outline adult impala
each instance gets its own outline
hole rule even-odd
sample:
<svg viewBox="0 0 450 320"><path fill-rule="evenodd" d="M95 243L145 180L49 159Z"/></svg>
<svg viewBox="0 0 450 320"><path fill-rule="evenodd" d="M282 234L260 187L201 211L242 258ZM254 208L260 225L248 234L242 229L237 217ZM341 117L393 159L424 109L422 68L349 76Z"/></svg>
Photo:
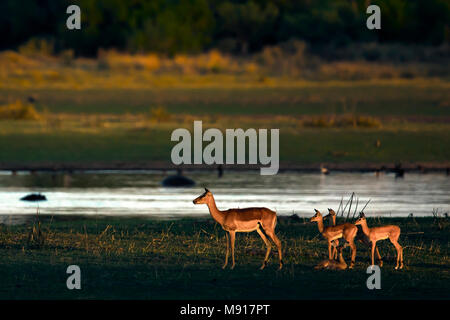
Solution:
<svg viewBox="0 0 450 320"><path fill-rule="evenodd" d="M343 238L347 241L351 248L352 252L351 263L349 268L353 268L355 262L356 254L356 246L354 243L354 239L356 235L357 231L357 227L350 223L345 223L340 225L334 226L324 227L323 221L323 217L318 210L314 209L316 213L310 220L312 222L317 222L319 231L327 240L328 244L329 260L333 259L332 249L331 249L333 241L338 239Z"/></svg>
<svg viewBox="0 0 450 320"><path fill-rule="evenodd" d="M324 219L328 218L331 226L336 226L336 215L334 211L334 210L329 208L328 210L329 212L330 213L322 218ZM333 240L331 244L332 244L332 255L333 259L337 259L337 255L338 251L337 249L339 245L339 240Z"/></svg>
<svg viewBox="0 0 450 320"><path fill-rule="evenodd" d="M227 248L226 253L225 262L222 268L226 267L228 263L228 257L231 243L232 264L231 269L235 267L234 247L235 249L235 236L236 232L249 232L256 231L260 236L266 245L267 249L265 257L261 269L262 270L267 264L271 248L270 242L264 234L263 231L272 239L278 248L279 260L280 265L279 269L283 267L281 242L275 234L275 230L277 219L276 212L266 208L254 208L230 209L222 211L217 208L213 195L209 190L205 188L205 192L197 198L193 200L193 204L206 204L213 219L222 226L226 233Z"/></svg>
<svg viewBox="0 0 450 320"><path fill-rule="evenodd" d="M401 231L399 227L395 225L390 225L378 227L369 228L364 213L361 212L359 217L355 223L355 225L361 225L362 229L364 233L372 243L372 253L371 257L372 265L374 265L374 253L376 246L376 241L382 240L389 239L396 249L397 253L397 263L395 269L399 269L399 260L400 262L400 269L404 268L403 267L403 250L401 246L398 242L398 240Z"/></svg>
<svg viewBox="0 0 450 320"><path fill-rule="evenodd" d="M370 248L371 244L369 239L364 233L362 230L358 230L357 235L356 233L355 239L365 245L365 246ZM334 226L336 225L336 214L334 210L330 208L328 208L329 213L328 215L324 217L324 219L328 217L331 219L331 225ZM333 249L332 255L336 260L337 256L337 251L336 249L339 243L339 240L334 240L332 243ZM383 262L377 246L375 246L375 252L376 252L380 267L384 266L383 265Z"/></svg>

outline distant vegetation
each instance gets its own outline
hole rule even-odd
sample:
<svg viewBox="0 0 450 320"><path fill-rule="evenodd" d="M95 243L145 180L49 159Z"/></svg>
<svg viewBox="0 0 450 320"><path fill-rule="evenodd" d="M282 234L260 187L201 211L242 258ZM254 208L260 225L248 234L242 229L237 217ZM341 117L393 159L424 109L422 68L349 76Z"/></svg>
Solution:
<svg viewBox="0 0 450 320"><path fill-rule="evenodd" d="M309 127L351 127L355 128L360 127L368 127L366 128L375 127L381 127L381 123L379 119L373 117L350 115L346 115L337 117L336 115L330 116L324 116L317 116L303 121L303 125Z"/></svg>
<svg viewBox="0 0 450 320"><path fill-rule="evenodd" d="M41 119L41 116L32 104L27 103L23 103L22 101L18 100L10 104L4 105L0 105L0 120L37 120Z"/></svg>
<svg viewBox="0 0 450 320"><path fill-rule="evenodd" d="M167 109L161 106L155 108L151 108L150 113L150 119L157 122L166 122L170 120L171 120L172 116L167 110Z"/></svg>
<svg viewBox="0 0 450 320"><path fill-rule="evenodd" d="M443 0L373 0L327 0L319 1L297 0L263 0L259 1L225 0L154 0L150 1L144 0L45 0L41 1L27 0L5 0L0 3L0 29L2 33L1 49L15 49L34 38L45 39L50 45L46 48L59 53L72 48L76 55L96 55L100 48L134 52L155 52L170 55L178 53L198 53L215 48L227 53L244 54L260 51L267 46L277 45L295 39L304 41L312 45L316 51L325 55L354 43L402 43L428 45L440 45L449 43L450 2ZM74 3L80 5L82 12L82 30L75 32L67 30L65 26L67 6ZM365 25L367 17L366 10L369 3L380 5L382 14L382 30L369 31ZM373 59L378 56L368 53Z"/></svg>
<svg viewBox="0 0 450 320"><path fill-rule="evenodd" d="M163 161L169 161L171 147L170 132L179 127L191 128L194 120L202 119L206 128L280 128L280 161L299 163L322 162L376 162L425 161L447 163L449 158L449 135L450 97L449 2L444 0L406 0L370 1L380 5L382 12L382 30L370 31L365 27L367 0L263 0L259 1L207 0L139 0L19 1L0 1L0 28L3 32L0 47L0 148L3 162L19 163L28 162ZM82 11L82 30L67 31L65 24L67 4L78 3Z"/></svg>
<svg viewBox="0 0 450 320"><path fill-rule="evenodd" d="M263 51L244 56L236 56L213 50L198 54L176 54L172 58L152 53L131 54L118 52L114 50L100 50L98 58L89 58L75 57L72 51L65 51L56 56L47 54L46 45L36 41L39 46L17 52L10 50L0 52L0 88L17 88L40 89L47 88L70 89L105 88L147 88L180 86L185 87L219 87L223 88L231 86L297 86L305 81L353 81L376 80L388 81L398 79L433 78L447 80L450 74L450 57L446 57L443 48L428 49L423 48L426 57L436 56L435 60L408 58L406 54L411 48L400 46L392 46L392 52L396 52L397 58L383 52L388 50L390 46L372 48L381 51L379 61L369 61L353 58L349 60L327 61L309 51L306 42L292 41L279 46L266 47ZM394 60L389 61L388 55ZM406 56L402 58L402 51Z"/></svg>

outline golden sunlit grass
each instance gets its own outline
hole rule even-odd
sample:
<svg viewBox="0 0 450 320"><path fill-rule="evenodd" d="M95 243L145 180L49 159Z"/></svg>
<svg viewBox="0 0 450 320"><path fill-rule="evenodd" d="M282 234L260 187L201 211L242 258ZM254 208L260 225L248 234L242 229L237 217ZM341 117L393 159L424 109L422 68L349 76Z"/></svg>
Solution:
<svg viewBox="0 0 450 320"><path fill-rule="evenodd" d="M374 130L393 131L448 130L449 125L444 123L432 123L408 122L402 117L391 117L382 119L378 117L353 114L333 115L306 115L302 116L280 115L240 115L238 124L234 115L204 115L200 117L185 113L171 113L164 106L150 107L148 113L127 114L84 114L52 113L47 110L39 113L30 105L18 102L4 107L0 107L0 120L2 124L0 135L14 134L19 132L23 134L34 134L54 132L73 132L93 134L122 131L163 130L173 130L181 127L192 129L194 121L201 120L205 131L207 127L217 128L224 131L228 128L278 128L289 134L301 134L305 130L335 129L340 130ZM26 120L38 120L31 122Z"/></svg>
<svg viewBox="0 0 450 320"><path fill-rule="evenodd" d="M153 71L159 69L161 66L161 59L155 54L139 54L133 55L126 53L120 53L114 50L107 51L105 50L100 50L98 56L98 65L100 69L125 70L140 70Z"/></svg>
<svg viewBox="0 0 450 320"><path fill-rule="evenodd" d="M404 65L395 66L356 62L340 62L328 63L305 60L300 46L287 55L277 47L268 48L256 56L234 57L213 51L197 55L176 55L172 58L150 54L131 55L112 51L101 51L98 59L77 58L69 51L53 56L23 49L21 54L11 51L0 52L0 102L3 106L0 127L0 143L4 162L20 163L38 161L58 162L65 161L168 161L173 144L170 140L170 132L179 127L191 129L195 120L203 120L203 128L279 128L281 133L280 155L283 160L296 162L337 161L357 162L362 161L448 161L447 149L441 146L448 144L449 125L447 121L450 83L446 78L427 77L427 66L414 66L414 78L399 76L410 66ZM381 148L373 148L376 141L381 141ZM21 101L34 101L32 106ZM362 77L356 75L361 72L369 76ZM392 76L380 75L390 71Z"/></svg>
<svg viewBox="0 0 450 320"><path fill-rule="evenodd" d="M321 85L334 84L340 81L367 81L379 83L407 83L413 81L427 85L443 83L448 86L447 82L434 76L436 66L417 63L396 65L385 63L372 63L360 61L345 62L325 62L306 56L303 46L299 45L289 54L276 47L269 47L254 56L236 57L224 54L216 50L196 55L177 54L173 58L150 54L132 54L101 50L97 59L85 58L75 58L72 51L65 51L57 56L46 54L46 47L31 50L26 47L22 48L19 53L12 51L0 51L0 88L48 88L71 89L110 88L138 88L183 87L189 88L204 87L291 87L317 85L314 81L322 81Z"/></svg>
<svg viewBox="0 0 450 320"><path fill-rule="evenodd" d="M161 106L158 107L154 108L151 108L150 113L150 119L159 123L160 122L169 122L172 116L167 110L167 109Z"/></svg>
<svg viewBox="0 0 450 320"><path fill-rule="evenodd" d="M312 117L302 121L302 124L307 127L330 128L336 127L339 128L356 128L360 127L365 128L380 128L382 125L381 121L375 117L350 115L343 115L339 116L333 115L324 115Z"/></svg>

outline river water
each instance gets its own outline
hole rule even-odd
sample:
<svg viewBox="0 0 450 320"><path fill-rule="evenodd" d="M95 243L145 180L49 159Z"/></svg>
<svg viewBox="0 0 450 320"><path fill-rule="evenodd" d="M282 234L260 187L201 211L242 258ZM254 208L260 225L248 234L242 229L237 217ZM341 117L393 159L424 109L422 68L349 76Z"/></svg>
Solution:
<svg viewBox="0 0 450 320"><path fill-rule="evenodd" d="M377 177L374 173L332 173L328 175L292 172L280 173L273 176L260 176L259 171L227 172L219 179L216 172L190 171L185 174L196 182L196 186L188 188L169 188L161 186L161 180L174 172L148 171L136 171L132 172L108 171L77 172L70 174L35 173L19 172L13 175L10 171L0 171L0 223L6 221L8 217L35 214L38 206L40 214L61 215L144 215L169 218L184 216L195 216L208 214L207 206L203 205L193 205L192 200L203 192L203 187L207 187L213 192L219 209L259 206L267 207L277 211L279 215L290 215L294 213L302 217L312 217L315 207L325 213L327 208L337 209L343 198L344 206L353 191L357 197L359 210L371 199L364 212L369 216L406 216L412 213L416 216L431 216L434 209L441 214L450 212L450 177L440 173L407 173L404 178L397 178L392 174L383 174ZM46 196L48 200L37 203L21 201L20 197L33 192L40 192ZM354 211L356 202L353 202L351 216Z"/></svg>

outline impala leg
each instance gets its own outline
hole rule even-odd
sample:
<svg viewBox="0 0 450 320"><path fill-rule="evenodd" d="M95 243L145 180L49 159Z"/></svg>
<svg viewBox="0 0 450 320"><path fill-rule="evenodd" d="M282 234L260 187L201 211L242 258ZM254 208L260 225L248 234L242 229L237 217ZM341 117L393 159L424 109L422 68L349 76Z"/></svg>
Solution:
<svg viewBox="0 0 450 320"><path fill-rule="evenodd" d="M347 240L351 249L352 254L351 255L351 262L349 268L350 269L352 269L354 267L356 256L356 246L353 239L348 239L350 240Z"/></svg>
<svg viewBox="0 0 450 320"><path fill-rule="evenodd" d="M260 269L263 270L267 264L269 255L271 251L271 245L269 241L265 235L264 234L259 227L256 230L264 242L267 248L266 254L262 265Z"/></svg>
<svg viewBox="0 0 450 320"><path fill-rule="evenodd" d="M400 269L403 269L403 249L399 244L400 248Z"/></svg>
<svg viewBox="0 0 450 320"><path fill-rule="evenodd" d="M401 262L400 269L404 268L403 267L403 263L402 248L399 243L395 240L392 239L391 241L395 247L397 251L397 261L395 269L398 269L399 267L399 263L401 258Z"/></svg>
<svg viewBox="0 0 450 320"><path fill-rule="evenodd" d="M229 249L229 236L227 230L226 233L226 251L225 262L223 266L222 265L222 269L226 269L224 268L226 267L228 263Z"/></svg>
<svg viewBox="0 0 450 320"><path fill-rule="evenodd" d="M376 246L376 242L374 241L372 242L371 255L371 265L374 265L374 254Z"/></svg>
<svg viewBox="0 0 450 320"><path fill-rule="evenodd" d="M338 244L339 246L338 240L334 240L332 243L333 248L332 249L332 257L333 259L337 259L338 249L337 251Z"/></svg>
<svg viewBox="0 0 450 320"><path fill-rule="evenodd" d="M235 231L231 231L229 232L230 236L231 250L232 260L232 264L231 269L234 269L235 265L235 256L234 252L235 246Z"/></svg>
<svg viewBox="0 0 450 320"><path fill-rule="evenodd" d="M328 241L328 246L329 260L332 260L333 256L332 249L331 250L332 246L332 242L330 241Z"/></svg>
<svg viewBox="0 0 450 320"><path fill-rule="evenodd" d="M281 269L283 265L282 254L282 247L281 242L277 236L275 234L273 230L268 231L267 229L266 231L267 235L273 240L277 247L279 256L279 264L280 262L279 270Z"/></svg>
<svg viewBox="0 0 450 320"><path fill-rule="evenodd" d="M400 264L401 262L400 269L403 269L403 248L401 248L401 259Z"/></svg>
<svg viewBox="0 0 450 320"><path fill-rule="evenodd" d="M383 266L383 262L377 246L375 246L375 252L376 252L379 263L380 268L381 267Z"/></svg>

